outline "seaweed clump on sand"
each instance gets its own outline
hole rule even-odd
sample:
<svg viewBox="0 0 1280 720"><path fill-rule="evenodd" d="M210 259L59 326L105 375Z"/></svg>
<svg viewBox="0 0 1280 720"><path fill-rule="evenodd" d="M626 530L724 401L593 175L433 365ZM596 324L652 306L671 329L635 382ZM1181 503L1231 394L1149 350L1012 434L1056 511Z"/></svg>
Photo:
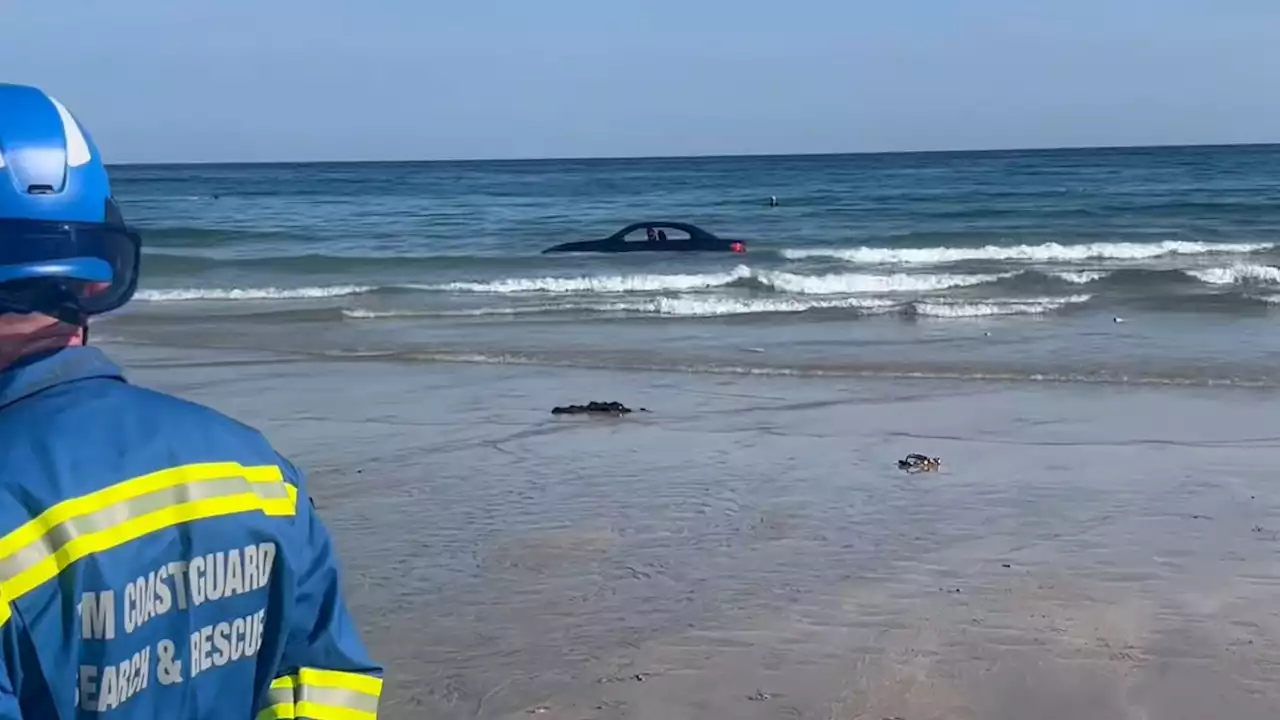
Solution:
<svg viewBox="0 0 1280 720"><path fill-rule="evenodd" d="M592 401L584 405L555 406L551 411L553 415L572 414L611 415L618 416L636 412L619 402L602 402ZM644 408L639 408L638 412L650 412Z"/></svg>

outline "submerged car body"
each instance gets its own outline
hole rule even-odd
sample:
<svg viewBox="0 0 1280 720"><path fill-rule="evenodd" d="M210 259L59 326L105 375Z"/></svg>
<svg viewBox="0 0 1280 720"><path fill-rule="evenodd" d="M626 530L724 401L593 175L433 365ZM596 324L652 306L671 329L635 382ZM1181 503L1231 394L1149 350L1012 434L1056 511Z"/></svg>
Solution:
<svg viewBox="0 0 1280 720"><path fill-rule="evenodd" d="M739 240L722 238L688 223L660 221L634 223L605 238L564 243L543 250L543 254L558 252L586 252L609 253L634 252L729 252L746 253L746 242ZM636 241L626 237L639 230L645 230L647 235ZM681 233L686 237L662 238L667 230Z"/></svg>

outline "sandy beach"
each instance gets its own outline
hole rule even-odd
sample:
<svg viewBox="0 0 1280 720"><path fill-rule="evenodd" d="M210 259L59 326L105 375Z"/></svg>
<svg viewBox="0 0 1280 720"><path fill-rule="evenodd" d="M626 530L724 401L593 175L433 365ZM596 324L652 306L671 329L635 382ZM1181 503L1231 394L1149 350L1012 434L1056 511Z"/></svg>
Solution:
<svg viewBox="0 0 1280 720"><path fill-rule="evenodd" d="M1275 718L1280 711L1279 490L1273 477L1280 458L1274 392L1256 390L695 375L204 351L199 353L142 345L109 345L136 381L211 405L260 428L306 472L344 560L352 607L376 656L389 667L384 718L694 719L1179 720ZM552 417L550 407L595 399L651 409L621 419ZM910 475L894 465L909 451L941 456L942 472Z"/></svg>

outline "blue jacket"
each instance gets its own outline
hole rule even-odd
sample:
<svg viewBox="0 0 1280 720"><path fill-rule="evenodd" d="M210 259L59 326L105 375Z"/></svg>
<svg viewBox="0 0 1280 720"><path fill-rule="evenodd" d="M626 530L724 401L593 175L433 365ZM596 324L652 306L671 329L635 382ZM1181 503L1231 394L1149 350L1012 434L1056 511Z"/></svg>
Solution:
<svg viewBox="0 0 1280 720"><path fill-rule="evenodd" d="M129 384L118 367L96 348L68 348L0 373L0 720L72 718L301 718L361 720L376 718L383 669L369 658L341 595L339 571L330 538L312 506L302 473L276 452L258 432L207 408Z"/></svg>

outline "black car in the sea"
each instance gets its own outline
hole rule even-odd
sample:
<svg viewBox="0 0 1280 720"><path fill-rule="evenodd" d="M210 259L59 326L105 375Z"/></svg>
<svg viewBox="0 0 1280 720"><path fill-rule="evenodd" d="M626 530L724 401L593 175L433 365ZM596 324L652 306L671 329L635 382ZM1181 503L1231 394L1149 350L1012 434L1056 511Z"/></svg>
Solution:
<svg viewBox="0 0 1280 720"><path fill-rule="evenodd" d="M633 252L727 252L746 253L746 243L741 240L722 238L688 223L660 221L634 223L603 239L569 242L545 249L542 253L565 252L587 252L610 253Z"/></svg>

